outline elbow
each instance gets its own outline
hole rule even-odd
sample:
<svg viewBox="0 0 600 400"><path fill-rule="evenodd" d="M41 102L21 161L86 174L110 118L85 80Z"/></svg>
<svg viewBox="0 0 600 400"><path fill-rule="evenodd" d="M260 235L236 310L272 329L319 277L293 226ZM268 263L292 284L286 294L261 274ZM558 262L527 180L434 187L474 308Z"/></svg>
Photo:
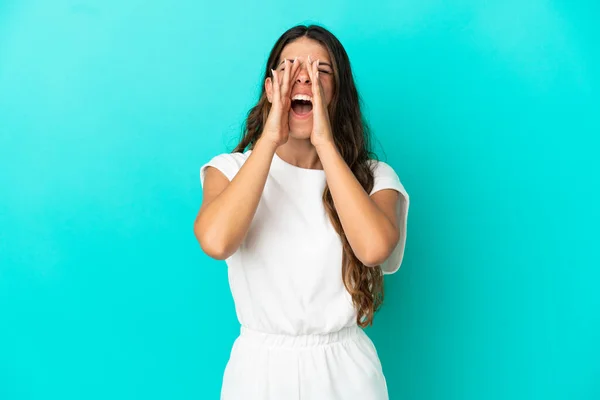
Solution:
<svg viewBox="0 0 600 400"><path fill-rule="evenodd" d="M365 266L370 267L375 267L382 264L388 257L390 253L387 248L379 244L376 246L372 246L366 251L364 255L358 258Z"/></svg>
<svg viewBox="0 0 600 400"><path fill-rule="evenodd" d="M194 234L203 252L210 257L216 260L226 260L230 255L226 248L227 247L213 236L215 235L210 235L207 231L202 229L198 223L194 223Z"/></svg>
<svg viewBox="0 0 600 400"><path fill-rule="evenodd" d="M389 254L381 253L377 253L371 256L365 257L360 261L366 266L369 267L375 267L380 265L384 263L387 258L388 258Z"/></svg>
<svg viewBox="0 0 600 400"><path fill-rule="evenodd" d="M226 260L230 255L229 253L223 250L222 251L222 247L207 245L200 243L200 246L204 253L210 257L216 260Z"/></svg>
<svg viewBox="0 0 600 400"><path fill-rule="evenodd" d="M364 265L368 267L375 267L380 265L384 263L389 257L393 251L397 244L399 239L399 236L396 231L392 237L384 238L371 242L367 249L364 253L363 257L359 258Z"/></svg>

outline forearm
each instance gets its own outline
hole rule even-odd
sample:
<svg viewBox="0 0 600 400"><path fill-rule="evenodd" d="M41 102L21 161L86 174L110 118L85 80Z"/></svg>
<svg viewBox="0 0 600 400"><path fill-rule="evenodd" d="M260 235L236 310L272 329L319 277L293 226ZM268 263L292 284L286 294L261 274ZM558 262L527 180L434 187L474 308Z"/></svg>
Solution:
<svg viewBox="0 0 600 400"><path fill-rule="evenodd" d="M245 238L257 209L267 178L276 148L273 144L259 139L249 157L229 184L206 208L199 217L197 223L202 227L204 243L210 243L210 247L218 249L216 252L222 260L227 258L235 252Z"/></svg>
<svg viewBox="0 0 600 400"><path fill-rule="evenodd" d="M378 265L382 260L382 255L388 254L393 241L389 239L394 237L395 230L391 222L370 197L356 178L335 146L331 144L317 147L319 158L324 168L328 185L346 237L356 256L365 264L369 266Z"/></svg>

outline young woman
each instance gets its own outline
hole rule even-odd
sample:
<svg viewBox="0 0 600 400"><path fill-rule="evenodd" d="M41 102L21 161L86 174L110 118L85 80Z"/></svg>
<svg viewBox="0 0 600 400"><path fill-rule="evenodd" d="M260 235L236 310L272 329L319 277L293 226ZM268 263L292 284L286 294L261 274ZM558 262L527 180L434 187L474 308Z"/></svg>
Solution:
<svg viewBox="0 0 600 400"><path fill-rule="evenodd" d="M194 232L204 252L215 259L226 260L230 285L241 327L223 376L221 399L321 400L326 399L388 399L386 383L375 347L362 328L372 324L374 314L383 301L383 274L397 272L403 257L406 234L409 197L394 170L387 164L370 157L368 130L363 120L347 53L336 37L321 26L295 26L283 34L274 45L267 62L263 89L257 104L249 111L242 140L232 152L217 155L199 169L204 199L194 225Z"/></svg>

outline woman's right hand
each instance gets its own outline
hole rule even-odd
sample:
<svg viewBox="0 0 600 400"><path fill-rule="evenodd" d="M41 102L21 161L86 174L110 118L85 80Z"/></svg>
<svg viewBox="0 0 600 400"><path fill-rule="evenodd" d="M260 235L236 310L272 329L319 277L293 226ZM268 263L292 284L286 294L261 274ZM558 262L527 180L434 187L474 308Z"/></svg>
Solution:
<svg viewBox="0 0 600 400"><path fill-rule="evenodd" d="M266 79L271 81L272 92L271 99L271 106L261 137L273 142L277 147L286 143L289 136L289 113L291 106L291 90L299 68L300 63L296 58L293 62L285 59L283 65L283 71L278 71L272 70L272 77ZM283 72L282 77L279 75Z"/></svg>

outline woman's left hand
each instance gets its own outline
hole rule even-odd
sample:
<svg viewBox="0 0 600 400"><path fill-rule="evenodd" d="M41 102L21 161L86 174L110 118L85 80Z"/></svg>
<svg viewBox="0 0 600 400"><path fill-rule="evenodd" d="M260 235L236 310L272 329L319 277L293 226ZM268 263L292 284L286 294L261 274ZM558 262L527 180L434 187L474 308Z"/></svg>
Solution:
<svg viewBox="0 0 600 400"><path fill-rule="evenodd" d="M327 105L325 104L322 86L319 77L319 60L311 61L309 55L307 69L312 83L313 111L313 127L311 135L311 143L316 147L329 144L334 144Z"/></svg>

